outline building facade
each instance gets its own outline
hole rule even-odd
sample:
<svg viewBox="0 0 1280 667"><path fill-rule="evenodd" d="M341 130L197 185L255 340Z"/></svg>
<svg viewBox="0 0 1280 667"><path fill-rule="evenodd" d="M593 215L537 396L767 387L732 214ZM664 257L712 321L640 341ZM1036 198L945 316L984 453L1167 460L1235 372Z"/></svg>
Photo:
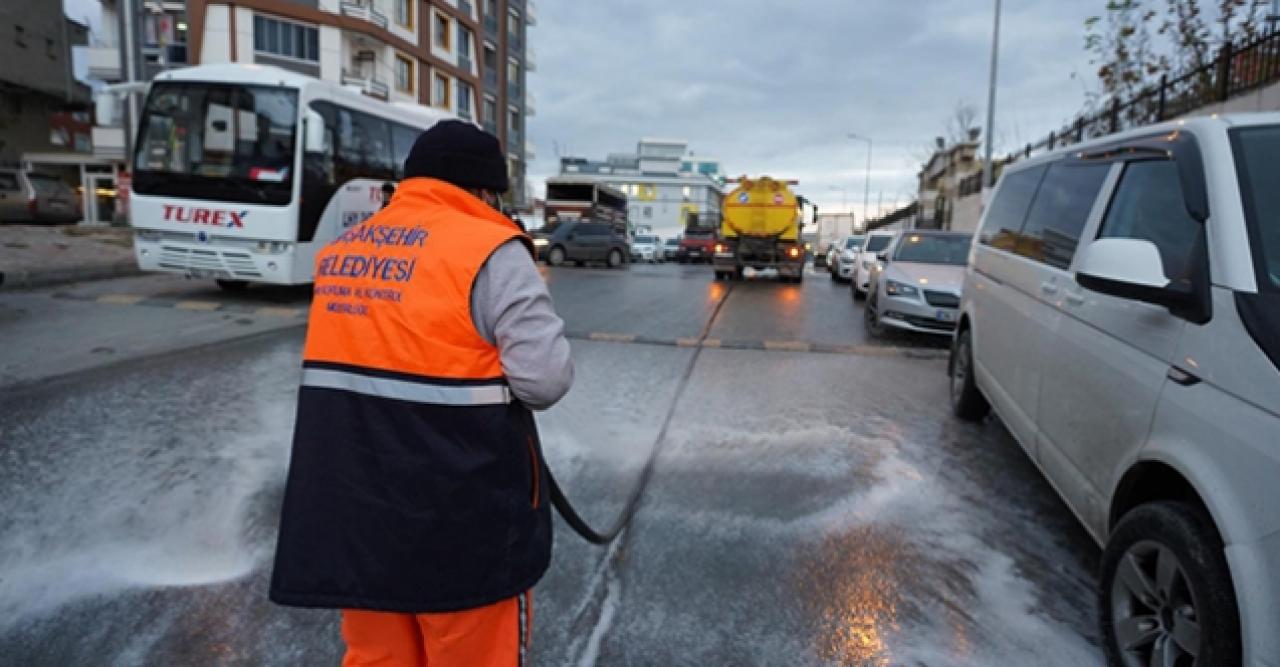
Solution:
<svg viewBox="0 0 1280 667"><path fill-rule="evenodd" d="M643 139L638 143L636 153L609 154L604 161L594 161L583 158L567 157L560 159L561 176L595 181L616 187L628 196L628 219L636 229L649 228L663 235L677 235L691 221L707 226L718 226L721 216L724 176L718 161L694 156L689 153L687 142L680 140Z"/></svg>
<svg viewBox="0 0 1280 667"><path fill-rule="evenodd" d="M366 95L388 101L432 106L477 123L499 138L507 155L512 182L510 203L520 208L526 205L525 178L527 160L533 156L526 140L526 119L533 111L527 95L527 74L535 66L527 45L529 26L536 24L536 9L530 0L187 0L188 55L192 64L235 63L270 64L360 89Z"/></svg>
<svg viewBox="0 0 1280 667"><path fill-rule="evenodd" d="M982 162L977 156L979 144L975 136L969 141L947 145L939 138L937 148L919 174L918 211L914 224L916 228L972 231L976 224L975 219L970 226L968 203L961 209L956 208L962 196L962 182L967 178L982 171Z"/></svg>
<svg viewBox="0 0 1280 667"><path fill-rule="evenodd" d="M91 93L89 87L75 79L72 64L72 47L86 45L88 37L88 27L64 16L61 2L0 2L0 63L6 63L0 69L0 163L53 174L78 191L83 208L87 196L92 196L92 188L86 189L85 169L92 161L90 110Z"/></svg>

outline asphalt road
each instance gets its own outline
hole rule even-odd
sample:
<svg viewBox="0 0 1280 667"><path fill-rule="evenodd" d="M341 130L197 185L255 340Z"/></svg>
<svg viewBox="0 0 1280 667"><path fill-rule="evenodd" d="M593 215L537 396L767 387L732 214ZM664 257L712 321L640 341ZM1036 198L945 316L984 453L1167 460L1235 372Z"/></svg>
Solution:
<svg viewBox="0 0 1280 667"><path fill-rule="evenodd" d="M945 343L917 336L868 341L848 289L817 273L798 286L762 281L715 283L706 267L633 266L624 271L556 269L546 276L571 334L579 381L564 403L539 417L550 465L590 521L609 524L627 498L668 414L673 413L639 512L619 540L607 549L586 545L558 522L555 563L535 592L534 665L1100 665L1093 606L1096 548L997 421L978 426L953 421L946 412ZM153 276L0 296L0 534L0 662L29 665L337 664L342 651L334 613L277 608L264 597L288 447L306 302L305 290L259 289L228 296L203 283ZM688 347L704 331L708 347Z"/></svg>

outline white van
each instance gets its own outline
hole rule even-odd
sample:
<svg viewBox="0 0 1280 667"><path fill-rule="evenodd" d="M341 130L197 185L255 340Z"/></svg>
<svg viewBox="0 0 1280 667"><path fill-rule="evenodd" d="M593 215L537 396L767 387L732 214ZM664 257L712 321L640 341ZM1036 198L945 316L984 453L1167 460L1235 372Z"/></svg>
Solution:
<svg viewBox="0 0 1280 667"><path fill-rule="evenodd" d="M1000 180L971 249L949 370L953 412L962 419L979 420L992 409L1103 548L1099 613L1108 659L1115 665L1167 664L1280 666L1280 181L1280 114L1248 114L1167 123L1084 143L1011 165Z"/></svg>

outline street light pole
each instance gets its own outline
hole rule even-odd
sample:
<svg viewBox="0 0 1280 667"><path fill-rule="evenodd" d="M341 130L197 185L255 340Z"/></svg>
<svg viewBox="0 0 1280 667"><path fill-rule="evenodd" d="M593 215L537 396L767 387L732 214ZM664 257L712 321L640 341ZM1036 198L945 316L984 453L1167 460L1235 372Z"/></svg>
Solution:
<svg viewBox="0 0 1280 667"><path fill-rule="evenodd" d="M984 147L984 158L982 182L983 189L992 188L994 116L996 97L999 33L1001 9L1001 0L995 0L994 24L993 31L989 78L989 86Z"/></svg>
<svg viewBox="0 0 1280 667"><path fill-rule="evenodd" d="M849 133L848 138L867 142L867 155L865 171L864 193L863 204L863 216L864 224L868 218L869 194L870 174L873 142L870 138L853 133Z"/></svg>

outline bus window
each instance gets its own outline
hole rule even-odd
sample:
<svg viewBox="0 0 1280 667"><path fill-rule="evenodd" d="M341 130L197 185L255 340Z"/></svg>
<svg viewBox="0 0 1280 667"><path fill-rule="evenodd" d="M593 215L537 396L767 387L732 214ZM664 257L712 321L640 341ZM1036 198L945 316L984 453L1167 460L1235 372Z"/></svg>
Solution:
<svg viewBox="0 0 1280 667"><path fill-rule="evenodd" d="M403 164L421 131L410 127L392 123L391 127L392 139L392 155L395 178L398 180L403 178Z"/></svg>

